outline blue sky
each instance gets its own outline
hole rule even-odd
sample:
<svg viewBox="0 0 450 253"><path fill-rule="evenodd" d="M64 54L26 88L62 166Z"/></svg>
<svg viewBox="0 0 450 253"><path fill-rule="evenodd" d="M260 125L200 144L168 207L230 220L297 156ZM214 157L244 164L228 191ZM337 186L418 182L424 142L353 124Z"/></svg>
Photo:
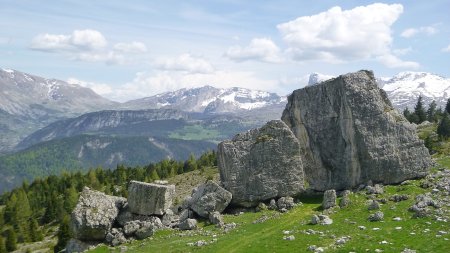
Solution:
<svg viewBox="0 0 450 253"><path fill-rule="evenodd" d="M219 87L236 86L273 91L284 95L306 84L308 74L312 72L334 75L364 69L374 70L377 76L391 76L403 71L424 71L450 77L450 0L424 1L313 1L251 1L225 0L191 1L70 1L66 0L48 1L0 0L0 67L14 69L50 78L57 78L90 87L103 96L120 101L148 96L181 88L208 85Z"/></svg>

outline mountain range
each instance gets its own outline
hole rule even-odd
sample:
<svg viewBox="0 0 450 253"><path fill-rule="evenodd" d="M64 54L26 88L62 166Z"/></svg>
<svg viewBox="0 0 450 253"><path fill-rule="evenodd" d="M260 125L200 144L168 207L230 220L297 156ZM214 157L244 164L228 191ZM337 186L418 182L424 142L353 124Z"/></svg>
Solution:
<svg viewBox="0 0 450 253"><path fill-rule="evenodd" d="M88 88L58 80L44 78L9 69L0 69L0 155L0 183L5 186L0 190L10 189L25 179L56 173L62 169L75 170L98 166L113 168L118 164L143 165L166 158L177 159L186 159L190 153L199 154L214 147L219 141L232 137L236 133L260 126L272 119L279 119L286 103L286 97L273 93L235 87L224 89L207 86L189 89L183 89L121 103L110 101L98 95ZM394 106L401 110L406 107L413 108L419 95L423 96L426 104L435 99L439 106L444 106L449 96L450 80L430 73L420 72L403 72L391 78L377 78L378 84L386 91ZM308 86L334 77L313 72L309 77Z"/></svg>

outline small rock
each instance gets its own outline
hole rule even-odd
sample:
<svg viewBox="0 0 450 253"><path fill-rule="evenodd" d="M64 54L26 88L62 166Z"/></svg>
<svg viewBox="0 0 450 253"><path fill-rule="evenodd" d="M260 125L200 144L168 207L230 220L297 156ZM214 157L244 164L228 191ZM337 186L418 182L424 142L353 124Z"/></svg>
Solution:
<svg viewBox="0 0 450 253"><path fill-rule="evenodd" d="M367 227L360 225L362 226L358 226L359 229L361 230L365 230L366 228Z"/></svg>
<svg viewBox="0 0 450 253"><path fill-rule="evenodd" d="M380 244L388 244L388 242L384 240L379 243Z"/></svg>
<svg viewBox="0 0 450 253"><path fill-rule="evenodd" d="M401 230L402 228L403 227L398 227L400 226L394 228L397 230Z"/></svg>
<svg viewBox="0 0 450 253"><path fill-rule="evenodd" d="M369 221L374 222L383 220L384 216L384 213L380 211L379 211L375 212L376 213L370 215L368 218Z"/></svg>
<svg viewBox="0 0 450 253"><path fill-rule="evenodd" d="M289 235L290 233L290 231L286 230L284 231L283 232L284 235Z"/></svg>
<svg viewBox="0 0 450 253"><path fill-rule="evenodd" d="M367 186L366 188L367 194L374 194L376 195L385 193L384 192L383 185L379 184L375 184L374 186Z"/></svg>
<svg viewBox="0 0 450 253"><path fill-rule="evenodd" d="M393 221L401 221L402 220L401 217L395 217L394 216Z"/></svg>
<svg viewBox="0 0 450 253"><path fill-rule="evenodd" d="M277 205L275 200L273 199L271 199L269 203L268 209L271 210L275 210L277 209Z"/></svg>
<svg viewBox="0 0 450 253"><path fill-rule="evenodd" d="M406 248L400 253L416 253L416 250L408 249L410 248Z"/></svg>
<svg viewBox="0 0 450 253"><path fill-rule="evenodd" d="M292 197L280 197L277 202L277 206L279 210L283 209L283 208L288 210L294 207L295 206L294 201Z"/></svg>
<svg viewBox="0 0 450 253"><path fill-rule="evenodd" d="M319 224L320 220L318 216L317 215L313 215L311 218L311 220L310 224L314 225Z"/></svg>
<svg viewBox="0 0 450 253"><path fill-rule="evenodd" d="M333 220L326 215L319 215L320 223L322 225L331 225L333 222Z"/></svg>
<svg viewBox="0 0 450 253"><path fill-rule="evenodd" d="M325 210L330 208L336 206L336 191L334 190L328 190L324 192L323 200L322 204L322 208Z"/></svg>
<svg viewBox="0 0 450 253"><path fill-rule="evenodd" d="M342 193L342 197L339 203L339 207L342 208L344 208L350 205L351 201L350 202L350 197L351 191L347 190L346 190Z"/></svg>
<svg viewBox="0 0 450 253"><path fill-rule="evenodd" d="M291 236L284 236L283 239L286 240L290 241L295 240L295 236L293 235L289 235Z"/></svg>
<svg viewBox="0 0 450 253"><path fill-rule="evenodd" d="M378 201L374 200L369 200L368 206L368 210L378 210L380 209L380 205Z"/></svg>
<svg viewBox="0 0 450 253"><path fill-rule="evenodd" d="M209 221L213 224L218 226L221 227L224 225L223 218L221 214L218 212L216 211L209 214Z"/></svg>
<svg viewBox="0 0 450 253"><path fill-rule="evenodd" d="M394 202L398 202L402 201L410 199L409 198L409 196L405 194L400 195L396 194L392 196L389 199L389 200Z"/></svg>
<svg viewBox="0 0 450 253"><path fill-rule="evenodd" d="M261 202L260 202L256 208L257 213L258 212L263 211L268 209L267 205L265 203Z"/></svg>
<svg viewBox="0 0 450 253"><path fill-rule="evenodd" d="M382 230L380 228L376 227L371 229L374 231L377 231Z"/></svg>
<svg viewBox="0 0 450 253"><path fill-rule="evenodd" d="M197 220L195 219L187 219L185 220L186 221L180 222L178 226L180 230L191 230L196 228L197 226Z"/></svg>
<svg viewBox="0 0 450 253"><path fill-rule="evenodd" d="M236 223L232 222L234 223L230 223L226 224L223 226L224 232L228 232L236 228L237 227Z"/></svg>

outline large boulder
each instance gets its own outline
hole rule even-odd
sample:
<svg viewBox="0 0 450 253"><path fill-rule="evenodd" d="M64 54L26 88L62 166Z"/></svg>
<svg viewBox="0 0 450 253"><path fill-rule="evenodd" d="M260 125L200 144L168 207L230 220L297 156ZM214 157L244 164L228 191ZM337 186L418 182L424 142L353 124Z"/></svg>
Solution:
<svg viewBox="0 0 450 253"><path fill-rule="evenodd" d="M111 228L120 210L126 204L126 199L120 197L110 196L98 191L91 190L87 187L85 187L82 192L76 206L71 215L71 227L74 238L81 240L93 241L98 240L104 240L106 235Z"/></svg>
<svg viewBox="0 0 450 253"><path fill-rule="evenodd" d="M248 131L237 135L230 141L225 141L219 144L218 149L218 162L220 173L220 177L223 187L232 193L233 198L231 203L247 207L256 206L259 202L280 197L296 195L304 190L304 175L300 152L300 146L298 140L285 123L279 120L274 120L269 122L261 128Z"/></svg>
<svg viewBox="0 0 450 253"><path fill-rule="evenodd" d="M148 183L136 181L131 181L129 185L128 192L128 202L129 210L133 213L143 215L163 215L165 211L171 207L172 203L175 193L175 185L165 185Z"/></svg>
<svg viewBox="0 0 450 253"><path fill-rule="evenodd" d="M200 216L207 218L209 217L209 214L216 211L220 213L223 212L230 202L232 198L232 194L228 191L223 188L216 183L212 181L207 181L206 183L199 186L194 190L192 196L188 200L188 207Z"/></svg>
<svg viewBox="0 0 450 253"><path fill-rule="evenodd" d="M398 183L408 179L416 178L425 176L432 162L428 151L421 140L417 137L415 125L409 123L400 112L394 109L385 92L379 88L372 72L368 71L361 71L354 73L346 74L319 84L294 91L288 98L288 103L281 119L288 125L299 141L301 150L301 155L307 181L312 189L323 191L329 189L348 189L369 181L378 182L386 184Z"/></svg>

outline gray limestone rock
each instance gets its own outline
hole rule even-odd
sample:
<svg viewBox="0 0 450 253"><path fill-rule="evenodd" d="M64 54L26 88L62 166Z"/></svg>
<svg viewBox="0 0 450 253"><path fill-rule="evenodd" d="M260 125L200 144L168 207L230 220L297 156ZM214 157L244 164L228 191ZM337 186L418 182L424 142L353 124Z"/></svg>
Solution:
<svg viewBox="0 0 450 253"><path fill-rule="evenodd" d="M76 206L71 215L71 228L74 238L81 240L87 240L91 241L98 240L104 240L107 233L111 228L120 210L126 204L126 199L107 195L101 192L91 190L87 187L85 187L82 192Z"/></svg>
<svg viewBox="0 0 450 253"><path fill-rule="evenodd" d="M180 218L176 215L175 215L171 209L167 209L169 210L166 210L164 215L163 216L161 221L164 226L167 227L172 227L176 221Z"/></svg>
<svg viewBox="0 0 450 253"><path fill-rule="evenodd" d="M122 231L116 228L114 228L112 229L107 234L105 240L108 243L112 246L116 246L127 242L127 240L124 235Z"/></svg>
<svg viewBox="0 0 450 253"><path fill-rule="evenodd" d="M216 211L209 214L209 221L213 224L217 225L218 227L222 227L224 224L222 215L218 212Z"/></svg>
<svg viewBox="0 0 450 253"><path fill-rule="evenodd" d="M163 215L165 211L172 205L172 201L174 197L175 193L175 185L163 185L157 184L147 183L136 181L131 181L129 185L128 192L128 202L129 208L132 213L144 215Z"/></svg>
<svg viewBox="0 0 450 253"><path fill-rule="evenodd" d="M271 199L269 203L268 209L271 210L275 210L277 209L277 205L275 200L273 199Z"/></svg>
<svg viewBox="0 0 450 253"><path fill-rule="evenodd" d="M154 223L147 221L144 222L143 221L141 226L135 233L136 238L140 240L147 238L153 235L156 230L158 227L159 226L154 224Z"/></svg>
<svg viewBox="0 0 450 253"><path fill-rule="evenodd" d="M382 185L378 184L376 184L373 186L368 185L366 188L367 194L374 194L379 195L377 194L382 194L384 193L384 189Z"/></svg>
<svg viewBox="0 0 450 253"><path fill-rule="evenodd" d="M339 203L339 207L342 208L344 208L350 205L351 201L350 200L351 191L350 190L346 190L342 193L342 197Z"/></svg>
<svg viewBox="0 0 450 253"><path fill-rule="evenodd" d="M422 141L417 137L415 125L408 123L404 116L394 109L385 92L378 87L374 75L371 71L358 71L360 72L346 74L319 84L294 91L289 97L287 106L283 113L282 120L288 125L299 141L301 157L305 171L306 179L312 189L322 191L329 189L347 189L355 187L370 180L387 184L398 183L408 179L423 177L428 173L428 169L432 163L430 156Z"/></svg>
<svg viewBox="0 0 450 253"><path fill-rule="evenodd" d="M218 149L218 162L220 173L220 177L223 187L233 194L232 204L248 207L256 206L259 202L275 198L286 196L293 196L300 193L304 190L304 174L301 159L299 142L287 125L283 122L279 120L274 120L269 122L261 128L251 130L237 135L230 141L225 141L219 144Z"/></svg>
<svg viewBox="0 0 450 253"><path fill-rule="evenodd" d="M369 200L368 205L368 210L378 210L380 209L380 205L378 201L376 200Z"/></svg>
<svg viewBox="0 0 450 253"><path fill-rule="evenodd" d="M179 220L180 222L185 221L185 220L190 218L194 218L194 212L192 210L188 209L184 209L183 212L182 210L179 216Z"/></svg>
<svg viewBox="0 0 450 253"><path fill-rule="evenodd" d="M322 205L323 210L324 209L328 209L332 207L336 206L336 191L334 190L326 190L324 193Z"/></svg>
<svg viewBox="0 0 450 253"><path fill-rule="evenodd" d="M187 219L181 222L180 222L178 226L180 230L191 230L196 228L197 226L197 220L195 219Z"/></svg>
<svg viewBox="0 0 450 253"><path fill-rule="evenodd" d="M378 211L373 214L369 215L368 220L372 222L380 221L384 219L384 213L380 211Z"/></svg>
<svg viewBox="0 0 450 253"><path fill-rule="evenodd" d="M277 202L277 206L279 210L285 209L287 210L291 209L295 206L294 199L291 197L280 197Z"/></svg>
<svg viewBox="0 0 450 253"><path fill-rule="evenodd" d="M228 191L223 188L213 181L209 181L197 187L193 192L188 204L190 209L191 209L200 216L208 218L209 213L217 211L220 213L223 212L230 202L232 198L232 194Z"/></svg>

